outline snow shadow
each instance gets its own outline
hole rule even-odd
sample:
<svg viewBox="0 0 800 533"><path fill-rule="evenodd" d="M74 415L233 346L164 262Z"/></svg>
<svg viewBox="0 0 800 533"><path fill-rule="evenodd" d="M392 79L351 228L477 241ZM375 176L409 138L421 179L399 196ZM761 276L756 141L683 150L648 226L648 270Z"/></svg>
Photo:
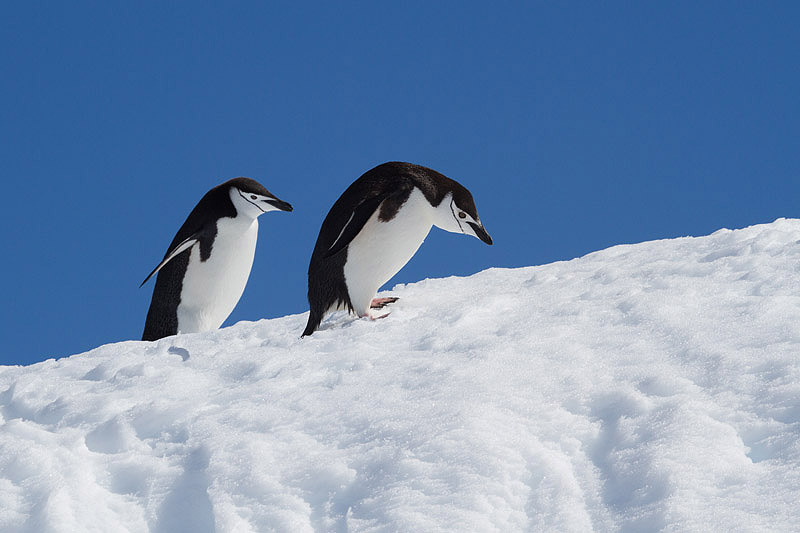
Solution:
<svg viewBox="0 0 800 533"><path fill-rule="evenodd" d="M595 401L592 415L600 424L600 431L594 444L590 449L591 460L602 473L604 480L603 501L621 520L620 531L658 531L667 526L663 508L659 504L669 493L666 479L654 474L649 455L642 452L649 437L640 425L632 438L630 428L622 429L624 425L643 414L637 398L623 391L603 395Z"/></svg>
<svg viewBox="0 0 800 533"><path fill-rule="evenodd" d="M206 470L209 464L210 455L207 449L202 446L190 452L184 465L184 472L177 480L159 509L155 526L152 530L155 533L202 533L215 531L215 524L212 505L207 492L209 485L209 479Z"/></svg>

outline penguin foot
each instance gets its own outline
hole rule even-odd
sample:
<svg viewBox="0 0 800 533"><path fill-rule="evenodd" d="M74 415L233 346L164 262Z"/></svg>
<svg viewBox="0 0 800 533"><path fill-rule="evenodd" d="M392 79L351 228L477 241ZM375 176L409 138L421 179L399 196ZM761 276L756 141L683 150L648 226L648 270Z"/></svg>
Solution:
<svg viewBox="0 0 800 533"><path fill-rule="evenodd" d="M377 316L373 316L371 315L369 316L370 320L377 320L382 319L387 317L392 313L388 312L387 313Z"/></svg>
<svg viewBox="0 0 800 533"><path fill-rule="evenodd" d="M396 302L400 297L387 297L385 298L376 298L372 299L370 306L371 309L381 309L388 304ZM381 318L383 317L378 317Z"/></svg>

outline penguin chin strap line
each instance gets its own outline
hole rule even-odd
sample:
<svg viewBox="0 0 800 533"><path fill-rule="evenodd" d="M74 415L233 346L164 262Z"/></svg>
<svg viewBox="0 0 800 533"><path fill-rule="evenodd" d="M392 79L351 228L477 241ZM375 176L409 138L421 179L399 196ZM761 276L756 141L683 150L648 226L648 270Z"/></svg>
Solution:
<svg viewBox="0 0 800 533"><path fill-rule="evenodd" d="M450 205L451 211L455 220L456 220L462 233L465 233L463 227L460 222L459 218L456 214L454 208L453 209L454 200L451 200Z"/></svg>

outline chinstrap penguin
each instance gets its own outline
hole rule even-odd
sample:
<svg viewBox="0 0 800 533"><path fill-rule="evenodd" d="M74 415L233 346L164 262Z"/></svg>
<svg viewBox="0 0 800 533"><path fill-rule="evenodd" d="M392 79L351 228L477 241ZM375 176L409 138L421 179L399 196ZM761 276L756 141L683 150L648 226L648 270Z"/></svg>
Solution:
<svg viewBox="0 0 800 533"><path fill-rule="evenodd" d="M243 293L253 263L258 233L258 216L273 210L292 211L292 206L276 197L254 179L239 177L228 181L208 191L190 213L172 241L163 259L139 286L143 286L157 272L156 281L141 340L151 341L175 334L205 331L219 328L232 311Z"/></svg>
<svg viewBox="0 0 800 533"><path fill-rule="evenodd" d="M310 314L303 336L312 335L328 312L345 309L361 317L370 316L370 309L383 307L397 298L375 298L377 290L404 266L416 252L433 225L451 232L473 235L491 246L492 240L480 221L471 193L459 183L429 168L404 162L387 162L368 171L350 185L334 204L323 223L311 258L308 273L308 295Z"/></svg>

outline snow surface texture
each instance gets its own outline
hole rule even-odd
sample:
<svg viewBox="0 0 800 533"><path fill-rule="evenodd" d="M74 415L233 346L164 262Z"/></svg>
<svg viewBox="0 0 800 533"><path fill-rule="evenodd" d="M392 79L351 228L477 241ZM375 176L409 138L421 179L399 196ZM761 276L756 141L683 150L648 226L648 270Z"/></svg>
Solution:
<svg viewBox="0 0 800 533"><path fill-rule="evenodd" d="M577 259L538 267L488 270L467 278L427 280L392 290L400 298L388 319L373 321L336 315L311 337L300 339L306 315L239 324L219 331L173 337L150 343L132 341L104 346L83 354L24 367L0 367L0 531L416 531L797 531L800 513L800 220L779 220L774 223L704 236L618 246Z"/></svg>

